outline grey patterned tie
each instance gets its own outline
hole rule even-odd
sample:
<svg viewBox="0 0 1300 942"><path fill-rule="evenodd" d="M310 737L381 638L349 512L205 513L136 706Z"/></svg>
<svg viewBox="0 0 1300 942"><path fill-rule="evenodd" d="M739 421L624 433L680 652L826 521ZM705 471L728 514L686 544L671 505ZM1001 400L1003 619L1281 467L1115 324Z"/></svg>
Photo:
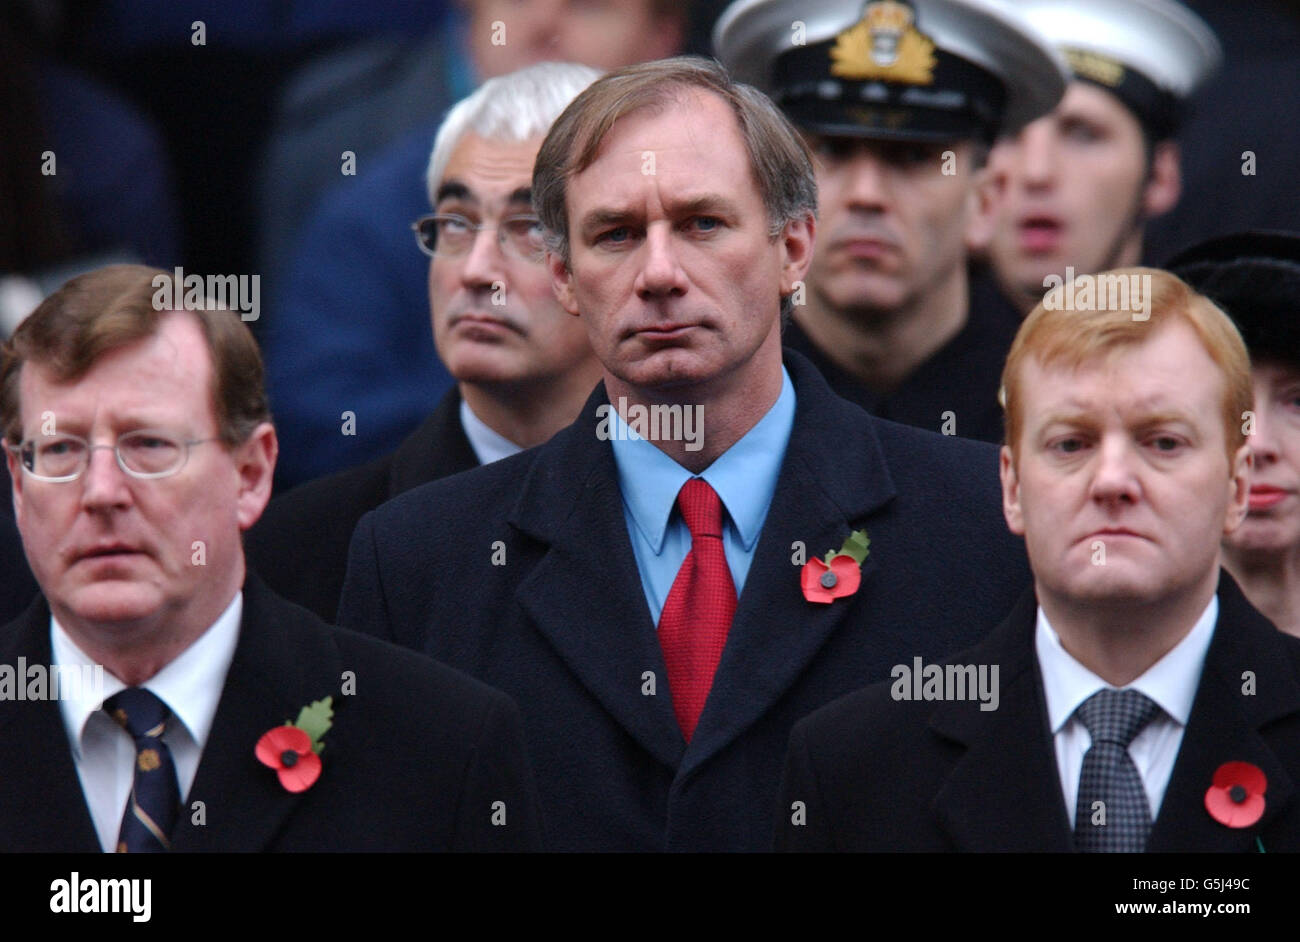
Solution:
<svg viewBox="0 0 1300 942"><path fill-rule="evenodd" d="M1077 708L1076 715L1092 735L1092 744L1083 759L1076 806L1074 841L1076 850L1082 852L1143 852L1151 827L1151 817L1146 793L1140 776L1128 752L1128 746L1159 711L1159 706L1137 690L1115 690L1107 688L1098 691Z"/></svg>

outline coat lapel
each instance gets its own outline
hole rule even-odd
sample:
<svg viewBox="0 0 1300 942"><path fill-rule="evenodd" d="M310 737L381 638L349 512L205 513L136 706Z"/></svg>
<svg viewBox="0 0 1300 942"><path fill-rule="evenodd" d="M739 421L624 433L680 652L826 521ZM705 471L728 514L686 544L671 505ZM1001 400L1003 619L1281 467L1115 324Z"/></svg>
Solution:
<svg viewBox="0 0 1300 942"><path fill-rule="evenodd" d="M655 757L684 775L731 743L781 698L831 635L849 617L852 605L815 605L804 600L790 550L793 540L803 540L810 557L840 545L855 525L895 494L873 431L855 408L835 397L808 363L795 355L786 360L798 397L795 425L773 499L710 695L688 750L672 711L663 656L645 598L626 526L612 447L596 438L597 408L608 402L602 385L588 402L579 421L559 434L545 457L534 465L509 520L516 527L548 545L548 552L517 589L516 597L539 629L603 706ZM882 590L870 554L864 567L858 605ZM640 680L647 669L656 675L658 695L641 696ZM826 441L838 442L834 455L825 448Z"/></svg>
<svg viewBox="0 0 1300 942"><path fill-rule="evenodd" d="M268 728L294 718L302 706L335 690L341 673L334 649L290 650L276 630L273 596L251 575L246 585L240 638L191 791L182 808L172 842L175 851L259 851L267 846L299 799L281 788L273 771L258 763L253 750L258 739ZM93 852L100 849L72 758L57 702L48 700L35 703L6 702L0 722L0 754L22 763L22 775L0 775L0 849ZM31 664L50 664L49 612L43 598L38 598L22 617L5 629L0 663L16 663L20 653ZM195 801L204 801L203 824L196 823Z"/></svg>
<svg viewBox="0 0 1300 942"><path fill-rule="evenodd" d="M1037 604L1032 588L1026 592L1008 618L982 643L959 657L961 663L999 665L1001 690L998 709L985 712L974 702L944 702L936 711L930 726L936 734L967 746L937 795L933 806L939 823L960 851L1065 852L1073 846L1033 643Z"/></svg>
<svg viewBox="0 0 1300 942"><path fill-rule="evenodd" d="M891 501L896 492L872 427L857 409L838 399L806 360L788 353L786 362L797 396L795 423L775 490L715 679L681 771L684 775L721 751L772 708L799 678L831 635L854 614L870 609L872 595L886 591L876 570L876 557L869 553L861 569L862 581L855 596L827 604L811 603L803 597L792 544L801 540L810 559L838 547L855 527L870 530L869 514Z"/></svg>
<svg viewBox="0 0 1300 942"><path fill-rule="evenodd" d="M428 418L402 443L394 454L389 475L389 499L425 483L476 467L480 464L464 431L459 415L461 399L457 385L453 385L444 395Z"/></svg>
<svg viewBox="0 0 1300 942"><path fill-rule="evenodd" d="M0 751L6 770L0 778L0 851L96 852L101 850L72 756L71 749L57 700L9 701L0 704ZM38 596L20 617L0 631L0 664L10 665L17 671L20 656L30 665L51 666L50 613L43 596Z"/></svg>
<svg viewBox="0 0 1300 942"><path fill-rule="evenodd" d="M589 399L578 421L558 434L543 458L534 464L509 519L513 526L549 546L544 556L517 588L516 599L562 659L610 714L652 755L671 768L677 768L686 745L671 707L665 664L641 583L625 521L612 447L596 438L598 407L608 402L602 383ZM642 695L643 674L654 672L656 696Z"/></svg>
<svg viewBox="0 0 1300 942"><path fill-rule="evenodd" d="M332 694L336 708L345 700L337 695L343 668L334 645L295 645L281 625L298 616L279 600L250 572L244 587L244 606L239 640L190 794L186 798L172 842L175 851L229 851L254 852L266 849L302 797L283 790L274 771L262 765L253 754L258 739L270 728L296 719L301 707ZM203 801L205 822L196 823L195 801Z"/></svg>
<svg viewBox="0 0 1300 942"><path fill-rule="evenodd" d="M1278 630L1251 607L1226 572L1219 584L1220 614L1184 738L1148 843L1147 851L1248 852L1256 849L1255 838L1296 801L1296 786L1285 766L1260 733L1264 726L1300 711L1300 686L1289 672L1291 659ZM935 814L960 851L1070 851L1072 843L1033 645L1036 604L1032 590L1023 597L1009 618L982 644L963 656L967 663L1001 664L1002 688L999 709L982 715L968 703L941 704L931 724L938 734L967 746L936 798ZM1267 777L1266 810L1257 826L1233 830L1217 823L1205 809L1205 795L1217 768L1228 760L1256 764ZM1253 695L1243 695L1243 673L1250 670L1257 679Z"/></svg>
<svg viewBox="0 0 1300 942"><path fill-rule="evenodd" d="M1256 836L1267 829L1272 821L1294 802L1296 786L1280 759L1259 731L1276 720L1300 712L1300 687L1290 669L1291 660L1281 633L1248 603L1233 580L1224 572L1218 588L1220 612L1198 690L1171 777L1149 840L1148 851L1250 852L1256 850ZM1228 761L1248 762L1263 770L1267 780L1265 815L1253 827L1234 829L1220 824L1206 811L1205 795L1219 766ZM1245 695L1246 671L1255 678L1253 692Z"/></svg>

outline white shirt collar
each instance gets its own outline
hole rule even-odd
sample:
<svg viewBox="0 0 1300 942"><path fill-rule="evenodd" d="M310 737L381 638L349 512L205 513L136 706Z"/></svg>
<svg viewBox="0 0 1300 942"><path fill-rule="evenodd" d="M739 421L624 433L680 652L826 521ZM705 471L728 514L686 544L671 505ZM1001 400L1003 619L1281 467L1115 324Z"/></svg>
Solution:
<svg viewBox="0 0 1300 942"><path fill-rule="evenodd" d="M1159 705L1165 714L1181 726L1186 726L1217 620L1219 605L1215 594L1187 635L1171 650L1125 688L1138 690ZM1111 686L1083 665L1065 650L1040 604L1038 608L1035 635L1035 647L1043 682L1049 721L1053 735L1060 731L1083 702L1099 690Z"/></svg>
<svg viewBox="0 0 1300 942"><path fill-rule="evenodd" d="M493 430L474 414L466 401L462 397L459 407L459 415L462 426L468 440L480 463L484 465L516 454L524 449Z"/></svg>
<svg viewBox="0 0 1300 942"><path fill-rule="evenodd" d="M242 615L242 592L238 592L211 627L143 685L165 702L175 717L179 719L201 751L206 742L238 641ZM79 697L59 699L62 718L75 758L80 758L83 733L90 716L102 708L102 701L124 689L127 685L110 673L104 670L102 690L84 686ZM93 666L92 660L71 639L55 617L51 615L52 661L60 668Z"/></svg>

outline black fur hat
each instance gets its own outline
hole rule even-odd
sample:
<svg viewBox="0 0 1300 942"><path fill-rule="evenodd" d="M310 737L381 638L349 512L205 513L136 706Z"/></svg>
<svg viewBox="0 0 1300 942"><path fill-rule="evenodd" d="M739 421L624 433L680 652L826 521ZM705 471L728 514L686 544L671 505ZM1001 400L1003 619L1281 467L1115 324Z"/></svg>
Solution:
<svg viewBox="0 0 1300 942"><path fill-rule="evenodd" d="M1278 231L1252 231L1213 238L1176 255L1165 267L1222 308L1236 324L1253 358L1273 358L1300 367L1300 234Z"/></svg>

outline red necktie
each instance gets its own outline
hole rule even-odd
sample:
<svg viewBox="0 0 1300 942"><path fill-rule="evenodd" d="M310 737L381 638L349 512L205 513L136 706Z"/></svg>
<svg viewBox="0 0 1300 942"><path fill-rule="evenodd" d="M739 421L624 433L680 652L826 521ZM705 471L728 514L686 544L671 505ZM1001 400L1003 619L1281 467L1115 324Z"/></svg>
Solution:
<svg viewBox="0 0 1300 942"><path fill-rule="evenodd" d="M722 543L722 504L717 494L705 480L693 477L682 486L676 502L692 538L692 546L675 579L660 616L659 631L675 713L687 742L692 738L719 663L738 600Z"/></svg>

